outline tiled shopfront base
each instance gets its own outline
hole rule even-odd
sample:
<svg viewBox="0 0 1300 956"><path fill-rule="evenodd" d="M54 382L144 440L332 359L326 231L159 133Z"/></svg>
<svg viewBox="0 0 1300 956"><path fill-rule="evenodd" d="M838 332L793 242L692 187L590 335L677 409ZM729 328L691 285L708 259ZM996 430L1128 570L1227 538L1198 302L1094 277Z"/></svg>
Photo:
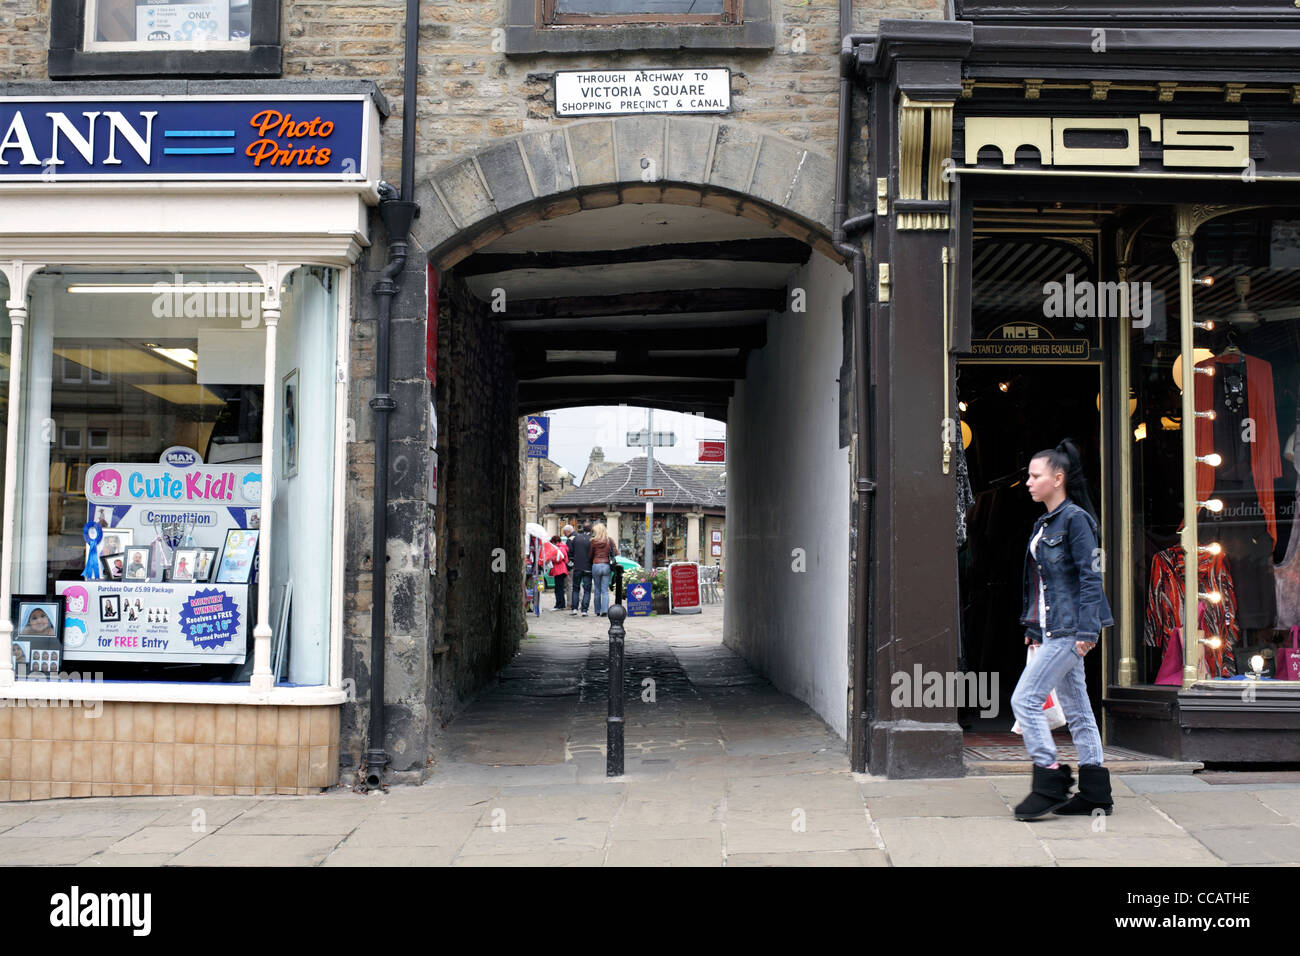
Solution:
<svg viewBox="0 0 1300 956"><path fill-rule="evenodd" d="M85 796L310 794L337 783L339 755L339 706L273 706L112 702L72 706L32 706L46 701L0 699L0 800L29 800Z"/></svg>

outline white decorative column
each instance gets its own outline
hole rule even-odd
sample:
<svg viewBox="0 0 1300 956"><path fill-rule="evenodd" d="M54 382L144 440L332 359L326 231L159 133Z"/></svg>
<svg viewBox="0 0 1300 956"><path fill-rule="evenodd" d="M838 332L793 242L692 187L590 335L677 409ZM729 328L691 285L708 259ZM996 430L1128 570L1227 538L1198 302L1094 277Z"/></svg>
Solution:
<svg viewBox="0 0 1300 956"><path fill-rule="evenodd" d="M608 537L617 544L620 530L619 525L620 513L616 511L611 511L604 514L605 521Z"/></svg>
<svg viewBox="0 0 1300 956"><path fill-rule="evenodd" d="M552 514L546 514L544 517L544 526L549 537L559 534L559 519L558 515Z"/></svg>
<svg viewBox="0 0 1300 956"><path fill-rule="evenodd" d="M688 513L686 516L688 521L686 547L686 561L699 563L701 559L701 550L700 546L702 513Z"/></svg>
<svg viewBox="0 0 1300 956"><path fill-rule="evenodd" d="M27 302L27 288L32 275L44 265L16 260L0 265L9 285L9 298L6 303L11 325L9 385L6 437L6 464L3 493L3 539L0 543L0 659L0 687L15 684L15 675L12 658L13 623L9 615L11 601L14 540L17 525L15 517L19 430L21 418L21 384L23 376L23 335L28 315Z"/></svg>
<svg viewBox="0 0 1300 956"><path fill-rule="evenodd" d="M254 665L250 680L250 689L255 692L269 692L275 683L271 668L270 580L275 470L276 419L279 413L277 363L277 330L281 312L280 285L283 278L297 266L272 261L247 266L261 277L263 284L261 314L266 327L261 470L262 478L259 520L258 622L254 629Z"/></svg>

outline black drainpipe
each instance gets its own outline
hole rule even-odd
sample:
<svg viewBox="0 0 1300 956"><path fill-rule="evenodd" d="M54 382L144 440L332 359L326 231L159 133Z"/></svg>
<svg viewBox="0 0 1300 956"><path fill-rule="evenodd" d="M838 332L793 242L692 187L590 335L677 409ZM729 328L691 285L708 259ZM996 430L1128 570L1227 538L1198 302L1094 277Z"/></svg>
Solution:
<svg viewBox="0 0 1300 956"><path fill-rule="evenodd" d="M364 790L382 788L389 761L385 748L384 698L384 668L385 658L388 477L389 455L389 415L397 407L389 392L389 354L391 308L406 261L409 231L412 220L419 214L419 206L413 201L415 140L417 103L416 96L419 0L407 0L402 121L401 192L381 181L379 210L388 238L388 260L373 290L377 297L378 311L375 338L375 393L369 404L374 411L375 469L374 476L373 513L369 748L365 755Z"/></svg>
<svg viewBox="0 0 1300 956"><path fill-rule="evenodd" d="M874 224L874 210L847 221L852 85L855 78L858 44L870 38L851 34L851 0L840 0L840 80L837 155L832 239L835 249L850 259L853 279L854 387L859 439L856 458L857 526L855 553L852 719L850 729L851 770L864 773L869 759L869 722L872 706L867 660L874 623L873 597L868 591L872 581L874 496L876 484L872 476L875 453L874 386L867 360L868 348L867 296L870 290L865 255L859 243L847 241L855 233ZM870 183L869 195L874 195L874 183Z"/></svg>

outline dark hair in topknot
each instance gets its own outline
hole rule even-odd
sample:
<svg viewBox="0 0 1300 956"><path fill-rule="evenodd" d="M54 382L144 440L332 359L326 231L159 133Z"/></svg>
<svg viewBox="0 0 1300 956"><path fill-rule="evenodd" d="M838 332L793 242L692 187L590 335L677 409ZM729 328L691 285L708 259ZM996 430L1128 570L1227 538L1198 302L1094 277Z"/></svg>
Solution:
<svg viewBox="0 0 1300 956"><path fill-rule="evenodd" d="M1032 456L1031 460L1045 459L1053 473L1064 473L1065 483L1067 497L1097 521L1097 515L1090 498L1079 452L1074 442L1070 439L1065 439L1055 449L1041 451Z"/></svg>

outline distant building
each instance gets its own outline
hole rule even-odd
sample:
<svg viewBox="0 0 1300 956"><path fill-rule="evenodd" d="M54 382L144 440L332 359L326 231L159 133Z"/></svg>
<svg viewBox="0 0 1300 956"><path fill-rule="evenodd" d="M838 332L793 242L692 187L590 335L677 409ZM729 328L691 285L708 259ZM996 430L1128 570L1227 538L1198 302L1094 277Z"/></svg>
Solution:
<svg viewBox="0 0 1300 956"><path fill-rule="evenodd" d="M667 465L657 461L653 465L653 487L663 488L663 497L654 499L653 532L654 566L661 567L672 561L697 561L706 565L725 565L725 465ZM626 462L607 462L599 446L594 449L580 485L558 495L544 507L544 526L555 533L566 523L603 522L618 541L621 554L645 565L644 518L646 499L637 496L636 490L645 486L646 458L642 457Z"/></svg>

